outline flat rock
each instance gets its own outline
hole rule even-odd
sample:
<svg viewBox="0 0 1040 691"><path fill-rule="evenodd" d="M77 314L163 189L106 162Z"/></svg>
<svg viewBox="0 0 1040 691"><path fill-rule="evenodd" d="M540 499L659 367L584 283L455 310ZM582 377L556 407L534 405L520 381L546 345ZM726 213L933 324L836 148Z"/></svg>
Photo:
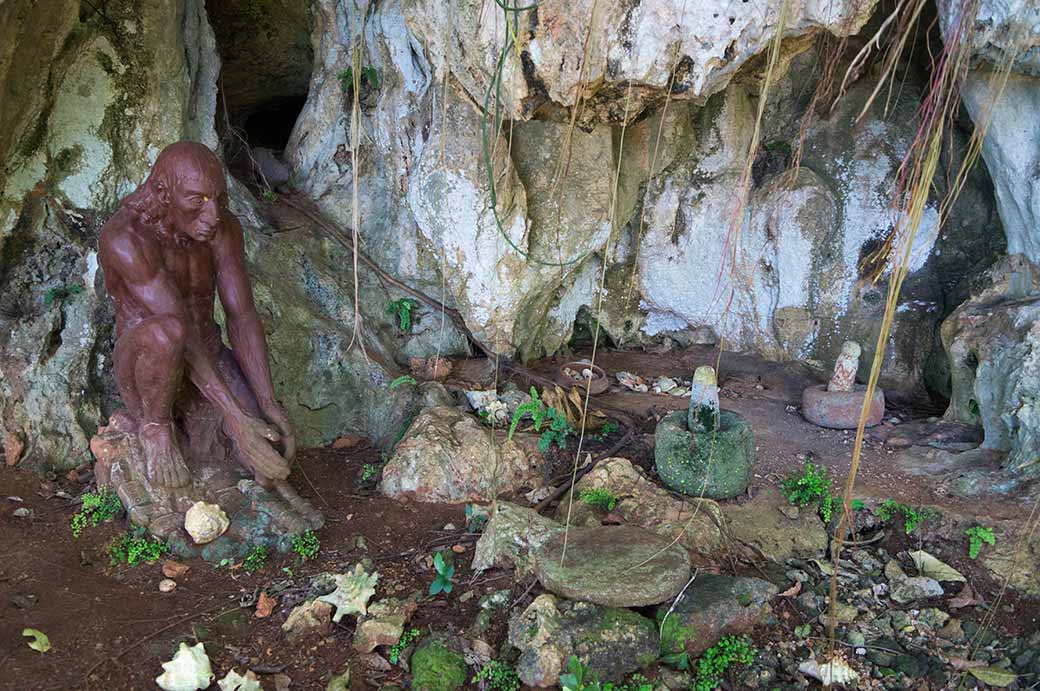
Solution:
<svg viewBox="0 0 1040 691"><path fill-rule="evenodd" d="M571 525L597 526L606 512L588 505L579 499L585 489L606 489L620 499L611 513L621 518L623 523L647 529L671 540L678 535L680 544L701 554L710 555L722 546L723 511L716 501L691 497L681 498L647 479L642 472L626 458L605 458L576 484L577 495L571 507ZM565 495L556 517L562 521L566 516L570 502Z"/></svg>
<svg viewBox="0 0 1040 691"><path fill-rule="evenodd" d="M500 500L494 513L490 518L475 547L472 569L476 573L493 567L502 568L515 568L519 576L532 573L537 557L536 550L553 537L563 533L564 526L549 518L542 516L533 510Z"/></svg>
<svg viewBox="0 0 1040 691"><path fill-rule="evenodd" d="M789 511L793 508L776 488L767 486L762 488L751 500L740 504L726 503L721 507L726 519L728 535L735 540L752 548L771 560L780 563L792 558L807 559L822 557L828 546L828 536L822 521L813 509Z"/></svg>
<svg viewBox="0 0 1040 691"><path fill-rule="evenodd" d="M617 607L631 607L653 605L674 597L690 578L690 561L685 549L654 533L630 526L601 526L593 528L571 528L569 535L559 534L552 537L538 550L535 570L539 580L546 589L563 597Z"/></svg>

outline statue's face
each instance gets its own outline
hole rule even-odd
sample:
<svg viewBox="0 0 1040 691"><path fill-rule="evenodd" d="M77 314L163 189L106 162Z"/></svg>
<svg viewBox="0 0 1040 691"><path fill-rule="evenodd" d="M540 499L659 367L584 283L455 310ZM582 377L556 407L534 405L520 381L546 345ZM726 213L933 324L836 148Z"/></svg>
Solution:
<svg viewBox="0 0 1040 691"><path fill-rule="evenodd" d="M167 220L175 232L201 243L209 242L214 238L220 227L222 211L226 205L227 195L226 186L222 178L214 180L208 176L200 174L186 176L179 179L171 191L167 216Z"/></svg>

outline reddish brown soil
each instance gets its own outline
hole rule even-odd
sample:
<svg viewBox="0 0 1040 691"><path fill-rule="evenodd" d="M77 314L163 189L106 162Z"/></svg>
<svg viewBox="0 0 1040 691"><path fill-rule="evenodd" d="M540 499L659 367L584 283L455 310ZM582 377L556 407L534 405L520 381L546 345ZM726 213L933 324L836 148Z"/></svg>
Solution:
<svg viewBox="0 0 1040 691"><path fill-rule="evenodd" d="M53 494L61 483L48 483L22 470L0 468L0 690L155 689L153 681L180 641L203 641L218 676L248 667L264 674L264 688L274 688L272 674L283 673L292 678L292 689L324 689L330 676L351 667L356 690L406 680L401 669L377 673L363 667L350 645L354 625L349 617L328 634L287 641L279 629L289 610L302 599L311 574L341 571L367 556L380 574L378 595L424 594L435 575L426 562L433 549L460 544L454 593L424 601L410 624L422 630L463 630L474 622L481 595L514 585L510 572L492 571L475 578L469 570L475 536L466 533L463 506L422 505L393 501L375 494L359 481L362 465L379 461L378 451L363 445L340 451L321 449L304 452L293 481L330 519L320 534L323 549L317 560L300 564L292 554L276 558L255 574L196 561L173 593L159 593L160 563L131 568L110 566L103 546L125 526L111 523L87 530L75 541L68 524L77 507ZM816 428L786 408L799 403L801 390L814 378L800 367L726 353L721 368L723 406L738 411L753 421L759 453L752 489L776 482L810 453L842 481L849 469L853 434ZM969 514L1006 518L1024 515L1022 502L1014 500L963 501L935 495L927 478L903 476L891 461L893 453L872 435L865 445L856 493L860 496L890 497L910 505L936 504ZM643 428L620 453L649 469L652 465L652 434L655 416L685 405L684 399L646 394L608 393L599 398L636 418ZM713 355L707 348L676 354L602 352L596 361L610 374L623 369L645 376L689 376L696 365L711 362ZM997 628L1014 635L1037 629L1037 604L1010 598L998 613ZM272 617L258 619L239 600L280 581L287 586ZM997 586L967 560L951 560L993 601ZM20 633L28 626L49 634L53 649L44 655L29 649ZM479 362L457 364L453 377L474 380L488 371ZM497 651L504 638L505 613L500 613L485 640ZM907 423L935 412L910 405L896 409ZM540 591L522 582L512 590L521 607ZM727 561L714 566L721 571L757 571L760 566ZM32 593L39 602L28 610L15 607L11 597ZM911 546L903 536L890 535L885 546L893 553ZM594 454L610 446L617 436L585 446ZM23 506L33 509L33 518L15 518L12 511ZM571 448L555 460L565 468L573 460ZM554 362L536 363L537 372L553 373ZM355 549L355 537L364 536L368 550ZM75 495L84 489L77 485L64 488ZM475 594L463 603L459 597L471 590ZM448 522L459 528L445 532Z"/></svg>

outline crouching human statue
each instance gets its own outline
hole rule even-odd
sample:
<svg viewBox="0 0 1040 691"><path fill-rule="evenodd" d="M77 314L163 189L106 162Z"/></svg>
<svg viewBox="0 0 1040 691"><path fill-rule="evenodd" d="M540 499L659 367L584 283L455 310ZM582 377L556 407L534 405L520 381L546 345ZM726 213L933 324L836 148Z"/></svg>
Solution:
<svg viewBox="0 0 1040 691"><path fill-rule="evenodd" d="M292 426L273 389L264 329L255 306L245 262L243 228L229 209L224 166L206 145L181 141L161 151L146 181L127 197L100 233L99 254L106 287L116 306L115 376L125 410L117 412L92 442L99 484L114 487L126 506L132 521L170 542L181 554L220 558L237 555L258 543L283 548L292 535L321 525L323 519L287 482L296 444ZM219 506L227 533L200 539L181 530L187 510L199 500ZM224 344L213 312L217 294L223 308L230 347Z"/></svg>

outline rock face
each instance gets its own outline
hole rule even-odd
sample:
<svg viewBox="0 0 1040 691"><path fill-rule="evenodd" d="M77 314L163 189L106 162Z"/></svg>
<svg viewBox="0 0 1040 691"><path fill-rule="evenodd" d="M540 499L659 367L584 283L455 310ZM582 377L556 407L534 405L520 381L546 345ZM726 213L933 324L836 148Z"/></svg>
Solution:
<svg viewBox="0 0 1040 691"><path fill-rule="evenodd" d="M983 448L1008 453L1003 466L1011 480L1018 481L1040 477L1040 468L1036 456L1040 443L1040 348L1040 302L1035 298L1040 286L1040 269L1025 257L1015 256L1007 259L991 272L991 286L961 306L943 323L942 338L950 360L952 391L947 417L960 421L981 424L985 432Z"/></svg>
<svg viewBox="0 0 1040 691"><path fill-rule="evenodd" d="M653 533L631 526L603 526L594 528L573 527L566 535L558 534L547 541L538 551L536 573L541 584L549 591L568 598L617 607L646 606L656 604L675 596L688 581L690 573L689 557L684 549Z"/></svg>
<svg viewBox="0 0 1040 691"><path fill-rule="evenodd" d="M630 673L648 665L658 657L659 641L657 629L653 622L630 610L599 606L586 602L574 602L558 599L549 594L541 594L524 611L514 615L509 624L509 643L521 651L516 667L521 681L528 686L542 688L558 685L560 673L566 673L566 661L574 654L602 681L618 682Z"/></svg>
<svg viewBox="0 0 1040 691"><path fill-rule="evenodd" d="M680 544L691 550L706 555L713 553L722 546L723 511L717 503L709 499L687 498L681 499L647 479L629 460L622 458L609 458L601 461L576 484L576 495L572 505L565 495L557 511L558 520L564 520L571 505L571 524L580 526L599 525L602 512L583 502L580 498L583 491L594 489L607 489L620 500L612 511L626 523L649 530L669 540L678 538Z"/></svg>
<svg viewBox="0 0 1040 691"><path fill-rule="evenodd" d="M414 499L418 501L457 503L471 501L484 502L494 500L498 495L536 484L541 475L532 457L518 442L510 440L496 440L494 432L471 415L450 407L434 407L422 411L408 430L384 468L380 490L389 497Z"/></svg>
<svg viewBox="0 0 1040 691"><path fill-rule="evenodd" d="M699 574L676 603L665 603L658 608L657 617L662 630L661 649L665 652L688 652L692 659L713 645L724 635L747 633L771 612L769 601L778 592L775 586L759 579L706 574Z"/></svg>

